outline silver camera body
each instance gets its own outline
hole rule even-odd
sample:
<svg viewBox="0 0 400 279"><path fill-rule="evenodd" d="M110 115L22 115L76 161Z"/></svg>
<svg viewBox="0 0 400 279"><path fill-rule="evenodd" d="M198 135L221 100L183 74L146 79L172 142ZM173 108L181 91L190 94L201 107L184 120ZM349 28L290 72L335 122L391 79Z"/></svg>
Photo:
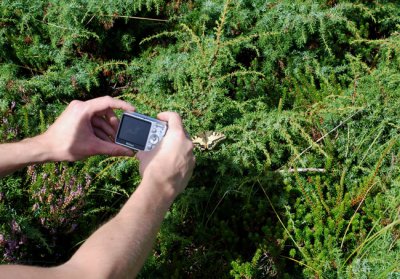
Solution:
<svg viewBox="0 0 400 279"><path fill-rule="evenodd" d="M117 133L115 139L115 143L129 148L135 150L145 151L149 151L153 149L162 139L165 135L167 130L167 123L145 115L134 112L124 112L121 119Z"/></svg>

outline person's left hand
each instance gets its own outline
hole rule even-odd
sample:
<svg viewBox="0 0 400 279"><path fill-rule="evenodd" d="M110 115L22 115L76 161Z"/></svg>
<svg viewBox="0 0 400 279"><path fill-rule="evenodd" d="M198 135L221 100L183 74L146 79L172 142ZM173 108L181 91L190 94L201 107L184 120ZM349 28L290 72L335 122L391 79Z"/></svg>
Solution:
<svg viewBox="0 0 400 279"><path fill-rule="evenodd" d="M122 109L126 111L135 111L134 107L126 102L106 96L86 101L72 101L66 109L49 129L37 138L40 143L44 144L49 154L49 160L54 161L74 161L83 159L93 155L101 154L115 156L133 156L133 151L127 148L114 144L114 137L118 129L119 121L113 110L114 109Z"/></svg>

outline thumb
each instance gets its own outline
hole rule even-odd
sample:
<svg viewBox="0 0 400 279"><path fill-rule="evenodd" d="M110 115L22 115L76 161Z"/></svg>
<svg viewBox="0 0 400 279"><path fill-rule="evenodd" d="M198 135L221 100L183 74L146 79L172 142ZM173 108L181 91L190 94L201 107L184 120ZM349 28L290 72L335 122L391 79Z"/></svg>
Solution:
<svg viewBox="0 0 400 279"><path fill-rule="evenodd" d="M97 145L97 150L98 154L104 155L117 156L133 156L134 154L133 150L130 149L116 144L115 143L107 142L102 140L98 140Z"/></svg>

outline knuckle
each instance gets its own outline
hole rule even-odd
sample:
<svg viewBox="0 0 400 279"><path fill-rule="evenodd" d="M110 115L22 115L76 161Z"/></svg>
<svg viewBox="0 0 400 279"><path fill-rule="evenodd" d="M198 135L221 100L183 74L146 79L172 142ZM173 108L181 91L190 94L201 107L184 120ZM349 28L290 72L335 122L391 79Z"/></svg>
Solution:
<svg viewBox="0 0 400 279"><path fill-rule="evenodd" d="M168 113L171 118L175 118L175 119L180 121L181 119L180 115L176 112L172 111L168 111Z"/></svg>
<svg viewBox="0 0 400 279"><path fill-rule="evenodd" d="M113 146L110 150L110 155L115 156L125 156L126 154L125 150L121 148L118 146Z"/></svg>
<svg viewBox="0 0 400 279"><path fill-rule="evenodd" d="M119 149L115 147L114 147L110 149L110 155L115 156L121 155L120 154Z"/></svg>
<svg viewBox="0 0 400 279"><path fill-rule="evenodd" d="M114 100L113 99L111 96L107 95L108 96L104 96L103 98L106 102L110 102Z"/></svg>
<svg viewBox="0 0 400 279"><path fill-rule="evenodd" d="M82 115L82 113L86 113L87 107L87 105L85 105L85 102L77 100L73 100L68 106L68 110L69 108L74 114L78 116L78 115Z"/></svg>
<svg viewBox="0 0 400 279"><path fill-rule="evenodd" d="M82 103L83 102L78 100L74 100L70 102L69 106L71 107L75 107Z"/></svg>
<svg viewBox="0 0 400 279"><path fill-rule="evenodd" d="M173 115L177 120L181 121L181 117L180 114L176 113L178 112L173 112Z"/></svg>
<svg viewBox="0 0 400 279"><path fill-rule="evenodd" d="M81 104L78 106L76 107L79 107L79 111L84 114L89 113L90 109L90 105L82 103L83 104Z"/></svg>

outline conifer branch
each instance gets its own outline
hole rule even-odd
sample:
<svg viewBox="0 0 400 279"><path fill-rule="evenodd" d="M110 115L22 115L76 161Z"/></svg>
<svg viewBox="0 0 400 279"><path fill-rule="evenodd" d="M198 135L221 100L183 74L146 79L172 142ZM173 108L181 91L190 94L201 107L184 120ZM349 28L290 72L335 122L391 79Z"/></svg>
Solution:
<svg viewBox="0 0 400 279"><path fill-rule="evenodd" d="M265 76L263 73L255 71L237 71L230 73L220 77L213 82L215 84L221 83L228 79L235 77L242 76L251 75L258 76L261 78L265 78ZM210 87L212 83L210 83L209 87Z"/></svg>
<svg viewBox="0 0 400 279"><path fill-rule="evenodd" d="M205 57L205 55L203 47L202 47L200 38L194 32L194 31L185 24L182 23L181 26L184 30L185 31L191 35L192 39L196 44L201 53L202 57Z"/></svg>
<svg viewBox="0 0 400 279"><path fill-rule="evenodd" d="M294 168L294 172L296 182L300 188L301 191L305 199L308 203L310 207L314 210L315 210L315 206L314 203L311 198L308 194L302 182L298 172L296 168Z"/></svg>
<svg viewBox="0 0 400 279"><path fill-rule="evenodd" d="M360 113L366 109L366 107L357 111L342 121L340 123L327 133L325 134L315 141L315 143L318 143L341 127L342 126L355 116ZM289 164L290 163L294 163L297 160L304 154L314 146L312 145L310 145L295 157L294 159L290 160ZM282 168L283 167L279 168L282 169Z"/></svg>
<svg viewBox="0 0 400 279"><path fill-rule="evenodd" d="M82 29L72 28L63 26L50 22L48 22L44 20L32 19L50 27L59 28L57 29L67 30L71 31L75 33L74 36L79 37L87 38L92 37L98 40L101 38L95 33Z"/></svg>
<svg viewBox="0 0 400 279"><path fill-rule="evenodd" d="M357 213L364 201L368 194L375 185L375 179L382 164L384 159L393 147L396 142L397 142L398 138L398 136L397 136L391 140L388 145L383 152L378 161L376 164L375 169L373 173L368 181L365 186L366 190L362 189L360 197L360 201L357 207L348 224L344 233L340 247L342 250L344 243L345 239L348 231Z"/></svg>
<svg viewBox="0 0 400 279"><path fill-rule="evenodd" d="M152 36L147 37L140 41L139 45L141 45L152 40L160 38L165 36L166 37L176 37L181 33L177 31L171 31L173 32L167 31L165 31Z"/></svg>
<svg viewBox="0 0 400 279"><path fill-rule="evenodd" d="M226 18L231 0L226 0L223 11L220 18L219 22L217 22L216 36L215 45L215 49L213 54L211 58L210 67L208 68L212 69L217 59L218 54L220 50L221 44L221 37L223 33L223 29L225 24ZM211 76L211 72L210 70L210 74Z"/></svg>

